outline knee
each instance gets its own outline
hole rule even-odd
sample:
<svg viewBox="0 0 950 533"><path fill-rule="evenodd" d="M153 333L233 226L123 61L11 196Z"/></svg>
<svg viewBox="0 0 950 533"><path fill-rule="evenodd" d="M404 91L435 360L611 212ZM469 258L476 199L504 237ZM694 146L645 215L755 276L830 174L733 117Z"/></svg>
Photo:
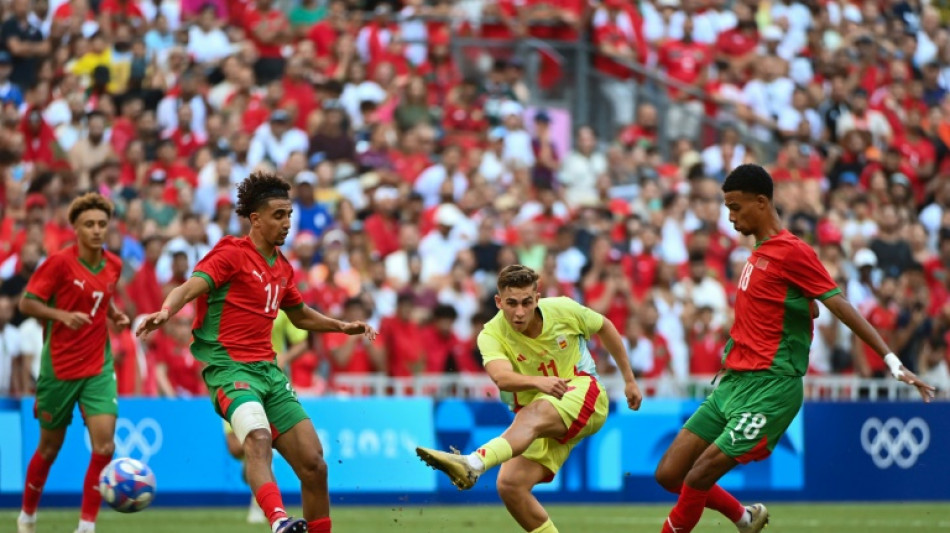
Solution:
<svg viewBox="0 0 950 533"><path fill-rule="evenodd" d="M496 487L500 498L504 501L514 501L522 498L524 493L530 490L530 487L525 487L525 485L509 476L499 476L496 483Z"/></svg>
<svg viewBox="0 0 950 533"><path fill-rule="evenodd" d="M270 432L263 429L255 429L248 433L245 438L243 445L244 454L246 458L250 459L255 458L268 457L271 455L272 439Z"/></svg>
<svg viewBox="0 0 950 533"><path fill-rule="evenodd" d="M304 485L315 485L322 486L326 484L328 473L327 465L321 452L314 451L307 454L304 458L300 466L298 475Z"/></svg>
<svg viewBox="0 0 950 533"><path fill-rule="evenodd" d="M47 464L53 463L56 459L61 448L61 444L57 443L41 442L40 443L37 449L37 453Z"/></svg>
<svg viewBox="0 0 950 533"><path fill-rule="evenodd" d="M676 473L673 469L667 467L662 461L657 467L654 474L657 483L666 490L671 492L678 493L683 481L682 477Z"/></svg>
<svg viewBox="0 0 950 533"><path fill-rule="evenodd" d="M97 443L93 444L92 448L92 452L97 455L112 456L115 451L115 445L113 440L109 439L101 443Z"/></svg>

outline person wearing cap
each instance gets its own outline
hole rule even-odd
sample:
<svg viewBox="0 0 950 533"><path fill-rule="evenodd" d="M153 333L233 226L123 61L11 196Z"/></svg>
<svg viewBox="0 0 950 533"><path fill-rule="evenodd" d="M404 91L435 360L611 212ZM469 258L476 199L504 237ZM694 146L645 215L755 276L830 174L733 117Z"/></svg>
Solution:
<svg viewBox="0 0 950 533"><path fill-rule="evenodd" d="M419 254L422 259L423 267L423 274L421 279L424 283L430 281L434 278L442 279L449 274L459 252L468 248L469 243L461 234L461 230L470 223L464 213L453 203L443 203L436 209L434 221L437 227L423 237L419 245Z"/></svg>
<svg viewBox="0 0 950 533"><path fill-rule="evenodd" d="M19 87L10 81L10 77L12 70L12 57L8 51L4 50L0 50L0 103L5 104L13 104L18 108L24 103L23 94Z"/></svg>
<svg viewBox="0 0 950 533"><path fill-rule="evenodd" d="M294 180L296 192L293 207L294 211L291 221L291 227L288 235L287 242L293 242L295 236L299 233L309 233L319 238L334 224L334 217L324 204L315 201L315 188L317 181L317 176L309 170L305 170L298 173Z"/></svg>
<svg viewBox="0 0 950 533"><path fill-rule="evenodd" d="M502 103L499 111L499 115L506 132L503 151L503 161L508 165L518 168L533 168L536 161L532 139L529 133L525 130L523 117L524 109L521 104L513 100L507 100Z"/></svg>
<svg viewBox="0 0 950 533"><path fill-rule="evenodd" d="M310 140L305 132L293 126L289 112L283 109L276 109L270 113L269 120L256 129L249 148L248 157L248 163L255 167L265 161L279 169L286 163L291 153L296 152L308 154L310 146Z"/></svg>

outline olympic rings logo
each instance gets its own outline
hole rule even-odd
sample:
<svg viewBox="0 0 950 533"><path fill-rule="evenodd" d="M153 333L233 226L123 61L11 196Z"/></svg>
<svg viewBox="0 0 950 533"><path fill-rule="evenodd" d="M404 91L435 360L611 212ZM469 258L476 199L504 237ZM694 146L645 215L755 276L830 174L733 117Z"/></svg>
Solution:
<svg viewBox="0 0 950 533"><path fill-rule="evenodd" d="M144 418L135 423L126 418L119 418L116 422L116 426L114 438L116 456L134 458L146 463L161 450L163 443L163 434L161 426L154 418ZM88 431L85 437L87 448L92 449Z"/></svg>
<svg viewBox="0 0 950 533"><path fill-rule="evenodd" d="M881 469L887 469L894 464L903 469L908 469L915 465L919 457L928 449L930 438L930 430L927 422L918 417L911 418L906 424L898 418L891 417L882 423L880 419L873 417L865 421L861 430L861 444L866 453L870 455L875 465Z"/></svg>

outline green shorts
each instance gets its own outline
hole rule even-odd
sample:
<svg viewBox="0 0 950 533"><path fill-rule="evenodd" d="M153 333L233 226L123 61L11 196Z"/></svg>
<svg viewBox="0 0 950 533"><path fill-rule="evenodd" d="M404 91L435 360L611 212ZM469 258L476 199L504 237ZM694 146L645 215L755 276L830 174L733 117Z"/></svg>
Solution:
<svg viewBox="0 0 950 533"><path fill-rule="evenodd" d="M217 413L230 423L230 418L236 408L246 402L256 402L262 405L271 427L272 439L276 440L278 436L288 431L298 423L309 418L299 402L285 374L274 364L270 362L236 363L225 366L209 366L204 369L203 376Z"/></svg>
<svg viewBox="0 0 950 533"><path fill-rule="evenodd" d="M768 457L801 408L803 401L803 381L801 377L783 376L753 372L727 372L719 385L683 426L707 442L714 443L728 456L741 463L763 460Z"/></svg>
<svg viewBox="0 0 950 533"><path fill-rule="evenodd" d="M107 414L117 416L118 412L117 399L117 385L114 371L111 364L105 367L101 373L91 377L72 380L61 380L41 373L36 385L36 401L34 405L34 415L39 421L41 427L50 430L64 428L72 422L74 408L77 403L84 418L90 416Z"/></svg>

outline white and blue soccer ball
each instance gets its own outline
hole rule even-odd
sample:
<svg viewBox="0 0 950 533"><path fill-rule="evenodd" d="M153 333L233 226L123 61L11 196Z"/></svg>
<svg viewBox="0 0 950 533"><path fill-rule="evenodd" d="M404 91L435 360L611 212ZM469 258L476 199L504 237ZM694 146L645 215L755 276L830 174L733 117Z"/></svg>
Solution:
<svg viewBox="0 0 950 533"><path fill-rule="evenodd" d="M103 498L111 507L120 512L131 513L140 511L148 507L153 501L156 490L156 481L153 473L147 465L135 459L129 458L117 458L112 461L102 470L99 480L99 490Z"/></svg>

